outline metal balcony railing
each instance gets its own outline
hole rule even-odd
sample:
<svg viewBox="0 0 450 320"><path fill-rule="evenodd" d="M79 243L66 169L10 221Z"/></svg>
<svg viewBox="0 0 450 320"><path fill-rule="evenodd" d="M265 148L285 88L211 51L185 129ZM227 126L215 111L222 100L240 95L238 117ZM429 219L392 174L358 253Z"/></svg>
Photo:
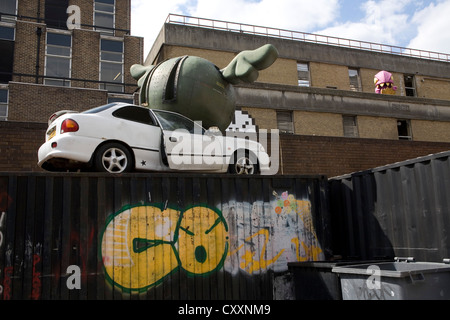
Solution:
<svg viewBox="0 0 450 320"><path fill-rule="evenodd" d="M175 14L169 14L165 23L178 24L207 28L263 36L322 44L383 53L425 59L435 60L439 61L450 62L450 54L436 52L389 45L364 41L354 40L323 35L301 32L275 28L238 23L225 21L201 18Z"/></svg>

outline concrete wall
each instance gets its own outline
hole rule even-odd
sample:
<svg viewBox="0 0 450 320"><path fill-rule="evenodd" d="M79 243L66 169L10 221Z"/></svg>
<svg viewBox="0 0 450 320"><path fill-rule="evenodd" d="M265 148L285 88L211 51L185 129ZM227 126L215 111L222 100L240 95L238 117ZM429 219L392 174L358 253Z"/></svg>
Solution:
<svg viewBox="0 0 450 320"><path fill-rule="evenodd" d="M236 86L237 105L247 111L255 120L258 126L265 129L276 128L276 117L273 117L273 110L290 110L294 111L295 134L311 134L325 136L343 136L342 123L342 115L352 115L357 116L358 130L361 138L389 139L398 140L397 125L397 119L410 119L413 140L450 142L450 102L440 100L371 94L330 89L308 88L260 84ZM269 113L264 116L264 110Z"/></svg>
<svg viewBox="0 0 450 320"><path fill-rule="evenodd" d="M245 50L254 49L267 43L271 43L278 49L281 58L290 59L297 61L302 61L324 63L349 67L378 70L386 70L397 73L415 74L450 80L448 71L450 67L448 63L444 62L367 51L305 42L260 36L203 28L192 27L174 24L165 24L161 40L166 45L189 47L229 52L239 52ZM157 42L147 58L147 63L151 63L159 52L161 42Z"/></svg>

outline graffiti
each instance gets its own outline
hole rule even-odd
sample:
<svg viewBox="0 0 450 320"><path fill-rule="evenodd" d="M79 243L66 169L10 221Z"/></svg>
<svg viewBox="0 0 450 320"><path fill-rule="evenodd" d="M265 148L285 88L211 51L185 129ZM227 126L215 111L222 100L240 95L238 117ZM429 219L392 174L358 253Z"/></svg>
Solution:
<svg viewBox="0 0 450 320"><path fill-rule="evenodd" d="M274 257L270 259L265 259L264 254L266 251L266 247L269 240L269 230L265 229L261 229L261 230L252 235L245 239L245 242L249 242L254 238L260 235L264 235L264 242L263 244L257 260L254 259L255 253L248 250L247 249L241 257L243 260L240 264L240 268L246 271L250 274L257 270L266 269L274 262L275 262L284 251L285 249L280 250L280 252ZM232 255L236 253L245 245L243 244L234 251L229 253Z"/></svg>
<svg viewBox="0 0 450 320"><path fill-rule="evenodd" d="M4 270L3 289L3 300L11 300L11 286L12 280L11 282L11 277L13 273L13 267L11 266L7 267L6 266Z"/></svg>
<svg viewBox="0 0 450 320"><path fill-rule="evenodd" d="M243 271L249 274L256 274L270 270L278 272L287 271L287 262L294 261L320 260L324 257L315 233L310 200L299 200L293 195L283 191L280 196L274 191L274 200L270 202L257 201L252 204L232 201L219 204L215 208L199 205L183 210L169 206L168 203L126 206L108 218L101 239L101 255L106 277L110 283L126 292L143 292L153 286L160 284L167 276L180 269L189 276L207 275L214 271L222 269L233 274Z"/></svg>
<svg viewBox="0 0 450 320"><path fill-rule="evenodd" d="M3 232L2 228L3 229L4 222L6 217L6 213L4 212L2 212L0 216L0 252L3 245L4 237ZM3 287L4 286L0 285L0 295L2 295L3 291ZM0 277L1 275L1 269L0 271Z"/></svg>
<svg viewBox="0 0 450 320"><path fill-rule="evenodd" d="M2 254L2 250L4 243L5 239L4 232L5 223L7 216L7 211L12 202L12 199L7 192L7 184L5 180L1 180L0 183L0 242L0 255ZM3 299L10 298L10 287L9 285L6 289L5 284L10 285L10 281L9 275L12 274L12 269L6 269L5 267L4 274L3 284L4 285L0 284L0 297L3 293ZM1 275L1 269L0 271L0 277Z"/></svg>
<svg viewBox="0 0 450 320"><path fill-rule="evenodd" d="M6 216L6 213L4 212L2 212L0 216L0 249L2 248L3 244L4 235L3 234L3 227Z"/></svg>
<svg viewBox="0 0 450 320"><path fill-rule="evenodd" d="M33 258L32 279L32 290L31 297L33 300L37 300L40 298L41 286L41 278L40 280L41 273L36 270L36 266L41 260L41 259L40 255L34 253Z"/></svg>
<svg viewBox="0 0 450 320"><path fill-rule="evenodd" d="M250 274L260 273L270 269L278 272L287 271L287 262L298 261L320 260L324 257L318 242L313 223L311 212L311 204L309 200L297 200L295 196L285 191L279 195L275 190L272 195L276 198L270 203L258 201L252 204L231 202L222 205L224 216L230 226L230 252L224 266L225 270L234 274L242 270Z"/></svg>
<svg viewBox="0 0 450 320"><path fill-rule="evenodd" d="M198 206L189 208L183 212L179 210L152 204L143 206L126 207L111 217L106 226L102 236L101 248L104 267L107 279L127 292L141 292L161 282L168 275L181 267L189 275L204 275L222 267L228 251L227 224L219 211L203 206Z"/></svg>

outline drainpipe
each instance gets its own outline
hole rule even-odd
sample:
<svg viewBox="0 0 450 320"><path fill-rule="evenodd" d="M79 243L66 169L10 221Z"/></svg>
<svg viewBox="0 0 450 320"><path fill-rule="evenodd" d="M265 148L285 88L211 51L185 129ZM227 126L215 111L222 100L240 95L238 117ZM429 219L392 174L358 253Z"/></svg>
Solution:
<svg viewBox="0 0 450 320"><path fill-rule="evenodd" d="M37 27L36 29L37 39L37 52L36 56L35 75L35 83L38 84L39 77L40 61L40 45L41 41L42 29L41 27Z"/></svg>
<svg viewBox="0 0 450 320"><path fill-rule="evenodd" d="M36 28L37 42L37 52L36 56L35 75L35 82L37 85L39 78L40 60L39 55L40 57L40 46L41 40L42 30L41 26ZM39 0L37 2L37 23L41 23L41 16L40 18L41 12L41 1Z"/></svg>

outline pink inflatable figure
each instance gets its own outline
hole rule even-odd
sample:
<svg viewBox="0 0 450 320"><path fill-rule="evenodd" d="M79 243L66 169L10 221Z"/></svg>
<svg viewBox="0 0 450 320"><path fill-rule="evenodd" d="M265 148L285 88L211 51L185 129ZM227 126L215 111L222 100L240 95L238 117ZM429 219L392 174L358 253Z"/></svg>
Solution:
<svg viewBox="0 0 450 320"><path fill-rule="evenodd" d="M376 86L375 91L375 93L380 94L391 94L393 95L397 89L397 86L394 86L394 84L392 74L386 71L380 71L375 75L374 82Z"/></svg>

